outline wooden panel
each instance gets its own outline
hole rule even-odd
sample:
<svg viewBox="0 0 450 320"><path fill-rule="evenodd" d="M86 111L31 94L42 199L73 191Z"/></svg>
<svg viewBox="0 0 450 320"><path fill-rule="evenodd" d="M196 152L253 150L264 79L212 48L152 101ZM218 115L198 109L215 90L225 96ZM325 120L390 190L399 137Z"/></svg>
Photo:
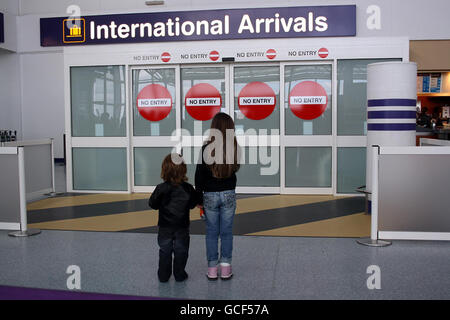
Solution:
<svg viewBox="0 0 450 320"><path fill-rule="evenodd" d="M418 63L418 71L450 71L450 40L415 40L410 42L410 61Z"/></svg>

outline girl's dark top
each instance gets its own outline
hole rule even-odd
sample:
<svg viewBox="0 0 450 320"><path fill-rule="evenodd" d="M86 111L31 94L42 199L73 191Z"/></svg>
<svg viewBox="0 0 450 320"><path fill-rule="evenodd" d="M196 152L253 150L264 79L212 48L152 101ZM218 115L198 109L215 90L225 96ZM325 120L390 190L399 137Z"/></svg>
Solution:
<svg viewBox="0 0 450 320"><path fill-rule="evenodd" d="M217 192L229 190L234 190L236 187L236 175L234 172L230 177L221 179L213 177L212 173L208 165L204 162L203 153L206 146L205 144L202 149L200 160L196 167L195 178L195 185L199 200L200 204L203 204L203 192Z"/></svg>
<svg viewBox="0 0 450 320"><path fill-rule="evenodd" d="M191 184L184 182L179 185L175 185L169 182L165 182L160 184L156 187L149 200L149 206L154 209L159 210L159 215L158 226L165 227L179 227L184 228L189 226L190 219L189 218L189 210L194 208L199 203L198 195Z"/></svg>

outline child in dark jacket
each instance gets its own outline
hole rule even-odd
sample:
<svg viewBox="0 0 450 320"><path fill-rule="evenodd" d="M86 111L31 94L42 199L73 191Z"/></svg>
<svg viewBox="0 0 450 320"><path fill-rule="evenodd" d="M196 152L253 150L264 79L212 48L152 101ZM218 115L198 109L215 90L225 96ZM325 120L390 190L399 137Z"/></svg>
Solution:
<svg viewBox="0 0 450 320"><path fill-rule="evenodd" d="M149 204L151 208L159 210L158 228L159 260L158 277L161 282L167 282L172 274L172 253L174 257L173 262L173 273L176 281L184 281L188 276L185 270L186 263L187 263L190 239L189 234L189 211L195 207L198 203L198 196L192 185L186 182L187 180L186 174L187 170L186 166L181 156L177 154L169 154L164 159L162 165L161 178L165 181L156 187L149 200Z"/></svg>

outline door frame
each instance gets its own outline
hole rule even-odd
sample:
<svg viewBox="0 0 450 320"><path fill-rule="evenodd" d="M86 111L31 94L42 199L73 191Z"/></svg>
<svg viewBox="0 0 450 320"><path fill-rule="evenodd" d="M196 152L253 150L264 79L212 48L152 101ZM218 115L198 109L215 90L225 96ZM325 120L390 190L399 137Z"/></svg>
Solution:
<svg viewBox="0 0 450 320"><path fill-rule="evenodd" d="M282 181L281 186L281 194L336 194L336 176L337 172L336 167L337 163L336 158L336 148L335 144L337 131L337 114L336 97L337 87L336 82L337 80L336 59L323 61L317 60L289 62L280 62L283 84L283 89L280 93L280 99L283 103L280 120L281 136L280 143L281 141L280 153L281 157L280 162L280 176ZM298 66L331 65L331 117L331 129L332 127L331 135L312 135L308 136L302 135L285 135L285 115L286 109L284 105L285 101L285 89L284 85L285 71L285 66ZM288 147L332 147L331 178L331 187L285 187L285 149Z"/></svg>
<svg viewBox="0 0 450 320"><path fill-rule="evenodd" d="M153 192L156 186L135 186L135 167L134 147L176 147L180 138L178 135L174 138L171 136L134 136L133 98L133 71L136 70L161 69L175 69L175 106L173 106L175 113L175 124L177 129L181 126L180 105L181 104L180 97L181 95L180 90L177 90L177 86L180 82L180 70L179 66L173 65L141 65L137 66L129 66L127 75L128 81L127 93L128 101L127 118L129 123L128 128L128 138L129 144L128 152L129 162L128 169L129 191L138 193L147 192Z"/></svg>
<svg viewBox="0 0 450 320"><path fill-rule="evenodd" d="M249 135L236 135L239 144L243 145L242 140L248 140L248 145L245 147L260 147L259 139L263 139L263 141L267 141L267 145L273 145L278 146L280 157L279 169L280 175L279 186L275 187L242 186L236 186L236 192L238 193L255 194L253 193L262 194L281 194L281 144L280 139L281 135L276 136L264 135L259 136ZM280 102L281 102L282 83L281 80L281 69L280 62L271 62L250 62L230 63L230 85L231 89L230 94L230 115L234 121L235 119L235 110L234 71L235 67L266 67L275 66L280 68L279 77ZM281 134L281 128L279 125L279 131ZM281 109L280 111L280 118L281 120ZM281 103L278 104L281 108Z"/></svg>

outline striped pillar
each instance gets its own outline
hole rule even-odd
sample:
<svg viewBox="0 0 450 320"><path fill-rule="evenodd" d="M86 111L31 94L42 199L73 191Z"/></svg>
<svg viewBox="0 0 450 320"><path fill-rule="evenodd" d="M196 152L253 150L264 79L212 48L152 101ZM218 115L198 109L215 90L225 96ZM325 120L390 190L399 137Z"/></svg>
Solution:
<svg viewBox="0 0 450 320"><path fill-rule="evenodd" d="M416 146L416 113L417 85L417 67L416 63L395 62L384 62L380 63L369 64L367 68L367 142L366 189L371 192L371 173L372 145L387 146ZM370 211L370 196L369 194L369 213Z"/></svg>

